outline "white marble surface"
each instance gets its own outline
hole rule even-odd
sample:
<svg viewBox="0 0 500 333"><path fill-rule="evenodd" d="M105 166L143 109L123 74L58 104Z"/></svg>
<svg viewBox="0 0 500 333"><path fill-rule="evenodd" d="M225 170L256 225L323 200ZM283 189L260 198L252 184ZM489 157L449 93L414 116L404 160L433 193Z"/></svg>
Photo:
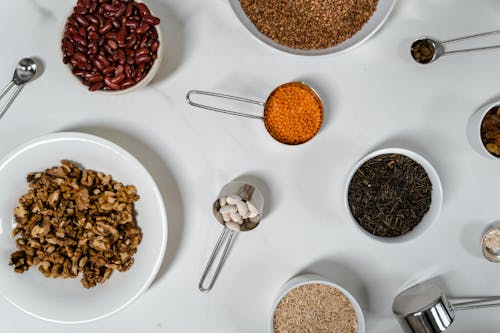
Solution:
<svg viewBox="0 0 500 333"><path fill-rule="evenodd" d="M141 298L116 316L90 324L70 327L42 322L27 315L0 299L0 332L188 332L267 332L271 305L281 285L300 271L321 273L354 292L367 313L367 333L401 332L391 313L392 298L402 287L420 279L436 278L455 295L479 295L500 294L499 265L487 263L480 255L479 236L488 223L499 219L500 161L491 161L476 154L468 144L464 130L469 116L484 103L500 95L498 60L500 51L442 59L427 68L413 63L408 55L408 46L417 35L426 34L443 38L497 29L500 4L497 0L400 0L391 18L376 36L360 47L344 55L319 58L302 58L281 54L259 43L243 29L225 0L149 0L150 7L161 18L166 40L166 61L153 84L135 93L114 97L88 93L72 79L60 60L59 35L72 1L24 0L4 2L0 15L0 77L7 83L19 58L36 55L46 64L42 77L25 88L0 123L0 157L27 140L48 133L66 130L89 132L113 140L137 156L153 174L168 204L169 240L166 258L157 280ZM445 196L442 218L425 234L413 242L396 245L378 243L357 232L345 214L342 195L346 175L356 160L377 147L398 145L416 150L430 160L441 175ZM276 84L298 79L307 80L321 93L327 110L325 127L313 141L298 147L286 147L271 140L260 122L224 116L189 108L184 98L188 89L205 89L263 99ZM255 231L240 236L213 291L202 295L197 288L198 279L220 229L211 216L210 203L225 183L244 174L265 182L269 206L263 223ZM499 332L499 309L459 313L452 332Z"/></svg>

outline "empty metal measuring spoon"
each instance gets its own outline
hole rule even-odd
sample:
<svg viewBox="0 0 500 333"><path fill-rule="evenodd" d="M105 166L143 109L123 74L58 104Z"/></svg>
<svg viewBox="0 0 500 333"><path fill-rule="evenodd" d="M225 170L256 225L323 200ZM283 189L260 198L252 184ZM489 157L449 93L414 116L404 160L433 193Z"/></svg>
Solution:
<svg viewBox="0 0 500 333"><path fill-rule="evenodd" d="M473 298L467 298L467 301L459 301L459 298L454 299L446 297L443 291L438 287L432 284L423 283L414 286L398 294L395 299L393 305L393 311L405 333L438 333L443 332L450 327L454 320L456 311L496 307L500 307L500 296Z"/></svg>
<svg viewBox="0 0 500 333"><path fill-rule="evenodd" d="M313 138L319 131L323 122L324 113L323 104L318 94L308 85L302 82L290 82L278 86L271 92L265 102L229 95L204 91L192 90L187 93L186 98L188 104L200 108L221 113L248 118L263 120L266 129L271 136L278 141L284 144L293 145L301 144L306 142ZM316 123L314 130L309 133L303 138L297 141L288 141L280 135L276 133L276 127L273 122L274 116L270 106L277 93L285 91L290 89L299 89L306 92L308 97L314 102L316 112L309 115L309 119L304 119L300 116L300 121L297 121L296 128L299 128L305 124L309 124ZM263 107L263 115L257 115L230 110L203 104L193 101L194 95L201 95L224 99L234 100L240 102L257 105ZM286 110L292 112L294 110Z"/></svg>
<svg viewBox="0 0 500 333"><path fill-rule="evenodd" d="M486 259L492 262L500 262L500 223L497 222L488 228L488 229L484 234L482 238L481 245L483 254Z"/></svg>
<svg viewBox="0 0 500 333"><path fill-rule="evenodd" d="M27 58L22 58L18 63L14 72L12 80L8 83L6 87L1 91L0 96L1 100L13 87L14 90L3 106L0 110L0 118L1 118L26 83L33 79L35 75L37 70L37 66L34 60Z"/></svg>
<svg viewBox="0 0 500 333"><path fill-rule="evenodd" d="M220 236L205 268L199 283L199 290L203 292L207 292L211 290L219 274L231 248L231 244L235 237L236 232L243 232L252 230L258 226L261 221L264 204L264 198L261 192L254 186L242 181L232 181L223 187L219 195L212 205L213 214L218 222L224 226ZM253 219L243 221L238 231L227 227L222 215L219 211L221 207L221 203L220 199L223 197L233 196L238 195L243 201L250 202L257 210L259 214ZM218 262L210 279L206 285L205 283L214 264L217 257ZM223 253L219 255L222 248L224 248Z"/></svg>
<svg viewBox="0 0 500 333"><path fill-rule="evenodd" d="M470 52L474 52L500 48L500 45L487 46L483 47L453 50L447 50L445 45L480 37L485 37L490 35L499 34L500 30L493 31L477 34L466 36L445 41L438 41L438 40L426 37L419 38L412 43L410 51L411 55L416 62L423 64L428 64L436 60L442 56L448 55L461 54Z"/></svg>

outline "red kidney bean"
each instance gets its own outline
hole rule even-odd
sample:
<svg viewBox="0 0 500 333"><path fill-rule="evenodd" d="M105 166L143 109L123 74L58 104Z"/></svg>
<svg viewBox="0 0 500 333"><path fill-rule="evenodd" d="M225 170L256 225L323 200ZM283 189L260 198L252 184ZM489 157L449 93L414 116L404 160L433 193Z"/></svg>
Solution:
<svg viewBox="0 0 500 333"><path fill-rule="evenodd" d="M113 73L114 73L114 68L110 66L111 67L108 67L103 70L102 71L103 74L105 75L109 75Z"/></svg>
<svg viewBox="0 0 500 333"><path fill-rule="evenodd" d="M92 91L100 90L104 87L104 83L102 81L100 82L95 83L89 87L89 90Z"/></svg>
<svg viewBox="0 0 500 333"><path fill-rule="evenodd" d="M73 16L80 26L85 27L89 26L89 22L87 21L83 15L78 14L74 14Z"/></svg>
<svg viewBox="0 0 500 333"><path fill-rule="evenodd" d="M112 82L110 77L105 77L104 80L104 84L112 90L118 90L120 89L120 85L117 83Z"/></svg>
<svg viewBox="0 0 500 333"><path fill-rule="evenodd" d="M93 63L98 70L102 72L106 67L105 67L104 63L96 59L95 60L94 58Z"/></svg>
<svg viewBox="0 0 500 333"><path fill-rule="evenodd" d="M122 3L121 5L120 3L120 5L116 11L114 16L117 18L121 17L125 12L127 7L126 5Z"/></svg>
<svg viewBox="0 0 500 333"><path fill-rule="evenodd" d="M91 13L95 13L97 9L97 4L98 6L97 2L93 2L90 6L89 11Z"/></svg>
<svg viewBox="0 0 500 333"><path fill-rule="evenodd" d="M99 29L99 32L100 34L104 34L111 30L113 26L112 25L111 21L106 21L103 26Z"/></svg>
<svg viewBox="0 0 500 333"><path fill-rule="evenodd" d="M124 67L124 71L127 78L130 78L132 73L132 67L128 64L127 63Z"/></svg>
<svg viewBox="0 0 500 333"><path fill-rule="evenodd" d="M87 31L91 32L91 31L95 32L98 31L99 28L98 25L92 24L88 27L87 26Z"/></svg>
<svg viewBox="0 0 500 333"><path fill-rule="evenodd" d="M108 55L113 56L114 54L114 50L107 44L103 46L103 48L106 52Z"/></svg>
<svg viewBox="0 0 500 333"><path fill-rule="evenodd" d="M117 34L116 40L121 48L125 46L125 42L126 30L123 26Z"/></svg>
<svg viewBox="0 0 500 333"><path fill-rule="evenodd" d="M99 26L100 22L96 17L90 14L89 14L85 16L86 19L93 24L97 26Z"/></svg>
<svg viewBox="0 0 500 333"><path fill-rule="evenodd" d="M120 22L117 20L113 18L112 17L111 21L114 28L119 29L121 26Z"/></svg>
<svg viewBox="0 0 500 333"><path fill-rule="evenodd" d="M126 62L126 56L125 51L122 50L124 49L118 49L116 53L116 57L120 65L124 65Z"/></svg>
<svg viewBox="0 0 500 333"><path fill-rule="evenodd" d="M142 16L151 16L151 12L150 11L146 5L142 3L135 3L135 6L139 11Z"/></svg>
<svg viewBox="0 0 500 333"><path fill-rule="evenodd" d="M135 53L135 57L138 57L142 55L148 55L149 53L149 49L147 48L142 48L138 49Z"/></svg>
<svg viewBox="0 0 500 333"><path fill-rule="evenodd" d="M158 38L158 34L157 29L153 27L153 28L148 31L149 36L153 39L157 40Z"/></svg>
<svg viewBox="0 0 500 333"><path fill-rule="evenodd" d="M126 20L125 25L130 28L134 28L134 29L138 27L139 27L139 22L135 20Z"/></svg>
<svg viewBox="0 0 500 333"><path fill-rule="evenodd" d="M126 62L127 64L131 65L135 64L135 59L132 57L127 57Z"/></svg>
<svg viewBox="0 0 500 333"><path fill-rule="evenodd" d="M88 12L88 8L78 5L74 7L74 11L75 13L83 15L87 13Z"/></svg>
<svg viewBox="0 0 500 333"><path fill-rule="evenodd" d="M74 35L73 36L73 40L79 44L83 46L87 46L87 40L81 36L77 34L76 34Z"/></svg>
<svg viewBox="0 0 500 333"><path fill-rule="evenodd" d="M82 53L86 53L87 48L79 44L76 44L75 46L75 50L78 52Z"/></svg>
<svg viewBox="0 0 500 333"><path fill-rule="evenodd" d="M73 45L70 40L69 38L64 38L62 42L63 48L64 51L66 55L71 56L74 54L74 49Z"/></svg>
<svg viewBox="0 0 500 333"><path fill-rule="evenodd" d="M93 15L98 19L99 23L99 27L101 27L105 24L105 20L103 16L100 14L97 13Z"/></svg>
<svg viewBox="0 0 500 333"><path fill-rule="evenodd" d="M88 38L91 40L99 40L100 36L99 34L93 31L90 31L88 34Z"/></svg>
<svg viewBox="0 0 500 333"><path fill-rule="evenodd" d="M144 63L148 63L151 59L151 58L148 54L144 55L136 56L135 61L135 63L140 64Z"/></svg>
<svg viewBox="0 0 500 333"><path fill-rule="evenodd" d="M87 79L88 82L93 83L99 82L103 81L104 77L102 75L98 74L94 74L88 78Z"/></svg>
<svg viewBox="0 0 500 333"><path fill-rule="evenodd" d="M120 74L123 73L124 69L124 66L120 64L120 65L117 66L115 70L115 76Z"/></svg>
<svg viewBox="0 0 500 333"><path fill-rule="evenodd" d="M109 12L114 12L116 11L115 7L112 4L104 3L103 2L102 7L103 9Z"/></svg>
<svg viewBox="0 0 500 333"><path fill-rule="evenodd" d="M100 54L98 55L97 55L96 59L104 64L105 67L108 67L110 65L107 59L104 55Z"/></svg>
<svg viewBox="0 0 500 333"><path fill-rule="evenodd" d="M150 25L146 23L142 23L136 30L137 35L138 34L142 34L146 33L149 30L150 26Z"/></svg>
<svg viewBox="0 0 500 333"><path fill-rule="evenodd" d="M134 7L133 2L129 2L127 5L125 15L127 17L131 16L133 13Z"/></svg>
<svg viewBox="0 0 500 333"><path fill-rule="evenodd" d="M151 50L153 53L153 55L155 55L159 47L159 43L157 40L153 42L151 46Z"/></svg>
<svg viewBox="0 0 500 333"><path fill-rule="evenodd" d="M77 62L86 63L87 61L87 57L83 54L79 52L78 52L73 55L72 60L76 61Z"/></svg>
<svg viewBox="0 0 500 333"><path fill-rule="evenodd" d="M67 28L67 31L71 33L72 34L77 34L79 33L77 28L75 26L71 25Z"/></svg>
<svg viewBox="0 0 500 333"><path fill-rule="evenodd" d="M144 22L150 25L158 25L160 23L160 19L156 17L149 15L145 15L147 16L143 16L143 22Z"/></svg>
<svg viewBox="0 0 500 333"><path fill-rule="evenodd" d="M84 38L87 38L87 33L85 29L86 28L82 28L78 29L78 34Z"/></svg>
<svg viewBox="0 0 500 333"><path fill-rule="evenodd" d="M85 70L79 69L74 69L73 68L72 73L76 76L84 77L85 76L87 72Z"/></svg>
<svg viewBox="0 0 500 333"><path fill-rule="evenodd" d="M136 35L133 35L132 38L131 38L126 42L125 47L127 48L131 48L136 44L137 40L137 39Z"/></svg>
<svg viewBox="0 0 500 333"><path fill-rule="evenodd" d="M110 39L107 41L107 45L113 49L114 50L116 50L118 47L118 43L114 40Z"/></svg>
<svg viewBox="0 0 500 333"><path fill-rule="evenodd" d="M106 41L105 36L101 36L99 39L99 46L103 46L105 42Z"/></svg>
<svg viewBox="0 0 500 333"><path fill-rule="evenodd" d="M125 75L122 73L119 74L113 78L110 79L111 82L115 84L119 84L120 83L125 79Z"/></svg>
<svg viewBox="0 0 500 333"><path fill-rule="evenodd" d="M129 79L124 81L123 81L120 86L120 89L126 89L131 87L135 85L137 83L133 80Z"/></svg>
<svg viewBox="0 0 500 333"><path fill-rule="evenodd" d="M112 40L116 40L117 38L117 33L115 32L108 32L105 34L105 38L109 40L111 39Z"/></svg>

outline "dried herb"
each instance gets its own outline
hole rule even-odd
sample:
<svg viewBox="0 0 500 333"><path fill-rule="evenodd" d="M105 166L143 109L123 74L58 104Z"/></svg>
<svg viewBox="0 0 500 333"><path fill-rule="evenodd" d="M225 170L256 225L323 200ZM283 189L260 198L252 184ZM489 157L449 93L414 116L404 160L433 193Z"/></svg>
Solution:
<svg viewBox="0 0 500 333"><path fill-rule="evenodd" d="M377 236L386 237L396 237L406 234L419 224L431 206L432 184L424 168L409 157L399 154L385 154L373 158L364 163L355 173L351 180L348 191L348 200L351 213L359 224L369 232Z"/></svg>
<svg viewBox="0 0 500 333"><path fill-rule="evenodd" d="M483 143L485 147L493 156L500 157L500 106L496 106L491 109L488 112L485 116L482 122L481 129L481 138Z"/></svg>

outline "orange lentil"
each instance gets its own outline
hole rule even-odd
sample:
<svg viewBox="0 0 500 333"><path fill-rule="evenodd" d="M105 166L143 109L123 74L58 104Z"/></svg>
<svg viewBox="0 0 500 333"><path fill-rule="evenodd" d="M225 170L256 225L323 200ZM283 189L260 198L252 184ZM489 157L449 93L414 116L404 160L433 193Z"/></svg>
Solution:
<svg viewBox="0 0 500 333"><path fill-rule="evenodd" d="M279 86L273 91L266 102L264 113L264 122L267 130L273 138L282 143L291 145L295 145L303 143L313 138L318 132L322 124L323 118L323 109L322 104L318 96L305 84L298 82L293 82Z"/></svg>

